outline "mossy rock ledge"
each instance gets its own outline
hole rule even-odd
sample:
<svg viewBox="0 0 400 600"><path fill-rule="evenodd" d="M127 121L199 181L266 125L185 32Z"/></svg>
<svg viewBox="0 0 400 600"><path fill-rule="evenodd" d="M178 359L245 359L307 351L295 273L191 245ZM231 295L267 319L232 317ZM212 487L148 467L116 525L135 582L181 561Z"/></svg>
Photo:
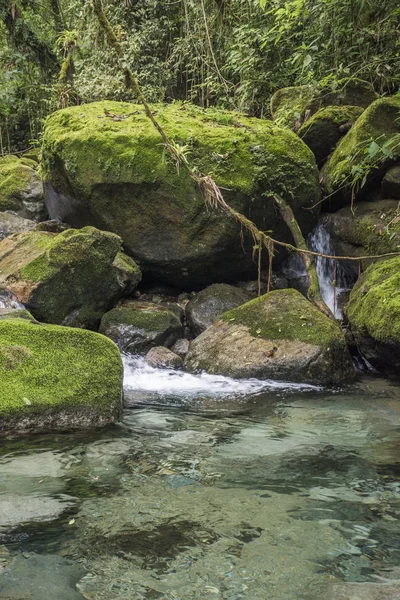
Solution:
<svg viewBox="0 0 400 600"><path fill-rule="evenodd" d="M240 378L256 377L262 379L272 379L284 381L317 384L338 384L350 380L354 377L352 362L342 333L338 325L325 316L296 290L288 289L274 291L223 314L221 319L210 327L192 342L184 363L187 369Z"/></svg>
<svg viewBox="0 0 400 600"><path fill-rule="evenodd" d="M358 347L365 358L377 369L389 374L400 375L400 257L395 257L372 265L363 273L354 287L350 295L350 300L346 308L346 314Z"/></svg>
<svg viewBox="0 0 400 600"><path fill-rule="evenodd" d="M252 255L253 242L245 233L244 252L238 222L221 212L206 208L203 195L184 168L178 170L163 146L161 138L139 105L113 102L97 102L55 112L47 119L44 132L42 169L46 183L46 202L51 218L61 218L72 226L92 225L118 234L123 240L126 251L153 277L182 289L201 289L212 283L234 281L257 271ZM233 112L201 109L186 103L175 103L168 105L153 105L152 110L172 141L183 148L191 164L203 173L212 175L230 205L250 218L263 230L271 230L277 239L290 241L290 233L276 211L270 192L280 193L290 204L305 234L315 225L319 209L307 210L318 203L320 196L317 167L312 152L296 135L273 125L270 121L245 117ZM277 253L278 261L284 253Z"/></svg>
<svg viewBox="0 0 400 600"><path fill-rule="evenodd" d="M117 419L122 411L122 385L123 371L121 358L118 349L110 340L94 332L53 325L45 325L22 318L13 318L10 313L10 318L0 320L0 435L8 434L83 429L104 425Z"/></svg>
<svg viewBox="0 0 400 600"><path fill-rule="evenodd" d="M37 320L43 322L89 328L95 328L103 315L120 297L131 292L139 282L141 277L140 269L132 259L121 252L121 239L114 234L101 231L92 227L86 227L80 230L70 229L58 234L42 231L32 231L13 235L0 242L0 287L10 290L18 300L29 309Z"/></svg>
<svg viewBox="0 0 400 600"><path fill-rule="evenodd" d="M33 161L27 158L19 158L13 155L9 155L0 159L0 211L11 211L16 212L19 216L30 219L41 219L45 217L46 213L42 180L37 172L37 164Z"/></svg>
<svg viewBox="0 0 400 600"><path fill-rule="evenodd" d="M379 99L372 103L358 119L350 130L342 139L322 169L322 182L327 198L325 203L328 208L335 210L343 206L350 204L353 197L357 200L363 199L375 183L378 185L384 174L394 163L400 159L400 93L395 96ZM358 177L357 181L353 178Z"/></svg>

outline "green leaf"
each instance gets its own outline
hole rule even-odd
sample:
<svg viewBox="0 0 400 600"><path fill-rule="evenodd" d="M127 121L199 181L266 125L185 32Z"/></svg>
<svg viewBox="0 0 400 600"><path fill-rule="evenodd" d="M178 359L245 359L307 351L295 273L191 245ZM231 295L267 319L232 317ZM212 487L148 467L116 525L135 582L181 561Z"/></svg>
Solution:
<svg viewBox="0 0 400 600"><path fill-rule="evenodd" d="M304 68L308 66L312 62L312 58L310 54L308 54L304 57L303 62L303 66Z"/></svg>
<svg viewBox="0 0 400 600"><path fill-rule="evenodd" d="M380 147L374 140L370 145L368 149L368 155L372 158L380 151Z"/></svg>

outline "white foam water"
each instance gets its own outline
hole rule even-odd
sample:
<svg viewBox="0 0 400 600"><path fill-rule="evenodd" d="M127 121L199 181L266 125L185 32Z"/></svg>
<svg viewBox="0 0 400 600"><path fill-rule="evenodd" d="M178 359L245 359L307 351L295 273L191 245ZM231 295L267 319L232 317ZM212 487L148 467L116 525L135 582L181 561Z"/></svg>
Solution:
<svg viewBox="0 0 400 600"><path fill-rule="evenodd" d="M15 309L15 310L24 308L24 305L19 302L13 295L12 293L5 290L0 290L0 309Z"/></svg>
<svg viewBox="0 0 400 600"><path fill-rule="evenodd" d="M152 393L163 396L177 396L193 398L206 395L210 397L218 397L235 396L239 397L255 395L261 392L271 390L318 391L320 387L307 384L281 382L270 380L246 379L237 379L216 375L211 375L204 372L197 374L192 374L184 371L171 369L161 369L152 367L146 363L143 357L123 355L124 369L124 388L129 392L141 392Z"/></svg>

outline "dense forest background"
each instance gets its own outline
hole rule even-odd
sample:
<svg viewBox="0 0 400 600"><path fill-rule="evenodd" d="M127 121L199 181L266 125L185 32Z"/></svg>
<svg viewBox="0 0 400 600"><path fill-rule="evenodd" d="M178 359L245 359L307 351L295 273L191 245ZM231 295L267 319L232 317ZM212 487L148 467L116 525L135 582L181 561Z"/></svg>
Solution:
<svg viewBox="0 0 400 600"><path fill-rule="evenodd" d="M290 85L316 83L334 87L342 77L359 77L372 83L378 93L389 94L398 90L400 81L400 8L397 0L233 0L103 0L104 7L124 49L126 64L136 71L147 99L153 101L189 100L201 106L215 105L259 116L269 116L269 99L277 89ZM89 0L0 0L0 149L3 154L39 144L44 118L59 107L102 99L135 100L127 91L113 51L107 46Z"/></svg>

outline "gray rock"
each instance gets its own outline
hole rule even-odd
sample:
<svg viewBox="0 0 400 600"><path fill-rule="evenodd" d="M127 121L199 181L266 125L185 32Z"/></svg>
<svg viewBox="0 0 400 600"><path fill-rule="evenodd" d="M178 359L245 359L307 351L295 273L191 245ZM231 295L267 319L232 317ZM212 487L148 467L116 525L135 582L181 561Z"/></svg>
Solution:
<svg viewBox="0 0 400 600"><path fill-rule="evenodd" d="M223 284L213 284L200 292L192 299L188 302L185 308L186 316L190 327L194 334L198 335L204 331L225 312L245 303L251 298L252 295L234 286Z"/></svg>
<svg viewBox="0 0 400 600"><path fill-rule="evenodd" d="M15 557L0 577L0 599L11 600L85 600L76 588L76 584L84 574L83 569L71 560L59 556L34 554L28 557L19 555Z"/></svg>
<svg viewBox="0 0 400 600"><path fill-rule="evenodd" d="M102 318L99 331L114 341L122 351L134 354L146 354L153 346L162 346L171 347L177 340L183 336L184 328L178 317L165 307L157 304L142 302L130 301L108 312Z"/></svg>
<svg viewBox="0 0 400 600"><path fill-rule="evenodd" d="M172 352L173 352L181 358L184 359L189 350L190 343L188 339L183 338L178 340L177 340L175 344L171 347Z"/></svg>
<svg viewBox="0 0 400 600"><path fill-rule="evenodd" d="M30 220L11 213L4 212L0 212L0 241L9 236L15 233L19 233L25 231L29 231L35 227L35 222Z"/></svg>
<svg viewBox="0 0 400 600"><path fill-rule="evenodd" d="M397 165L388 170L383 178L381 186L382 192L383 197L387 198L396 199L400 199L400 165Z"/></svg>
<svg viewBox="0 0 400 600"><path fill-rule="evenodd" d="M183 367L183 362L182 358L167 348L161 346L152 348L147 354L146 357L146 361L150 366L158 368L165 368L178 369Z"/></svg>

